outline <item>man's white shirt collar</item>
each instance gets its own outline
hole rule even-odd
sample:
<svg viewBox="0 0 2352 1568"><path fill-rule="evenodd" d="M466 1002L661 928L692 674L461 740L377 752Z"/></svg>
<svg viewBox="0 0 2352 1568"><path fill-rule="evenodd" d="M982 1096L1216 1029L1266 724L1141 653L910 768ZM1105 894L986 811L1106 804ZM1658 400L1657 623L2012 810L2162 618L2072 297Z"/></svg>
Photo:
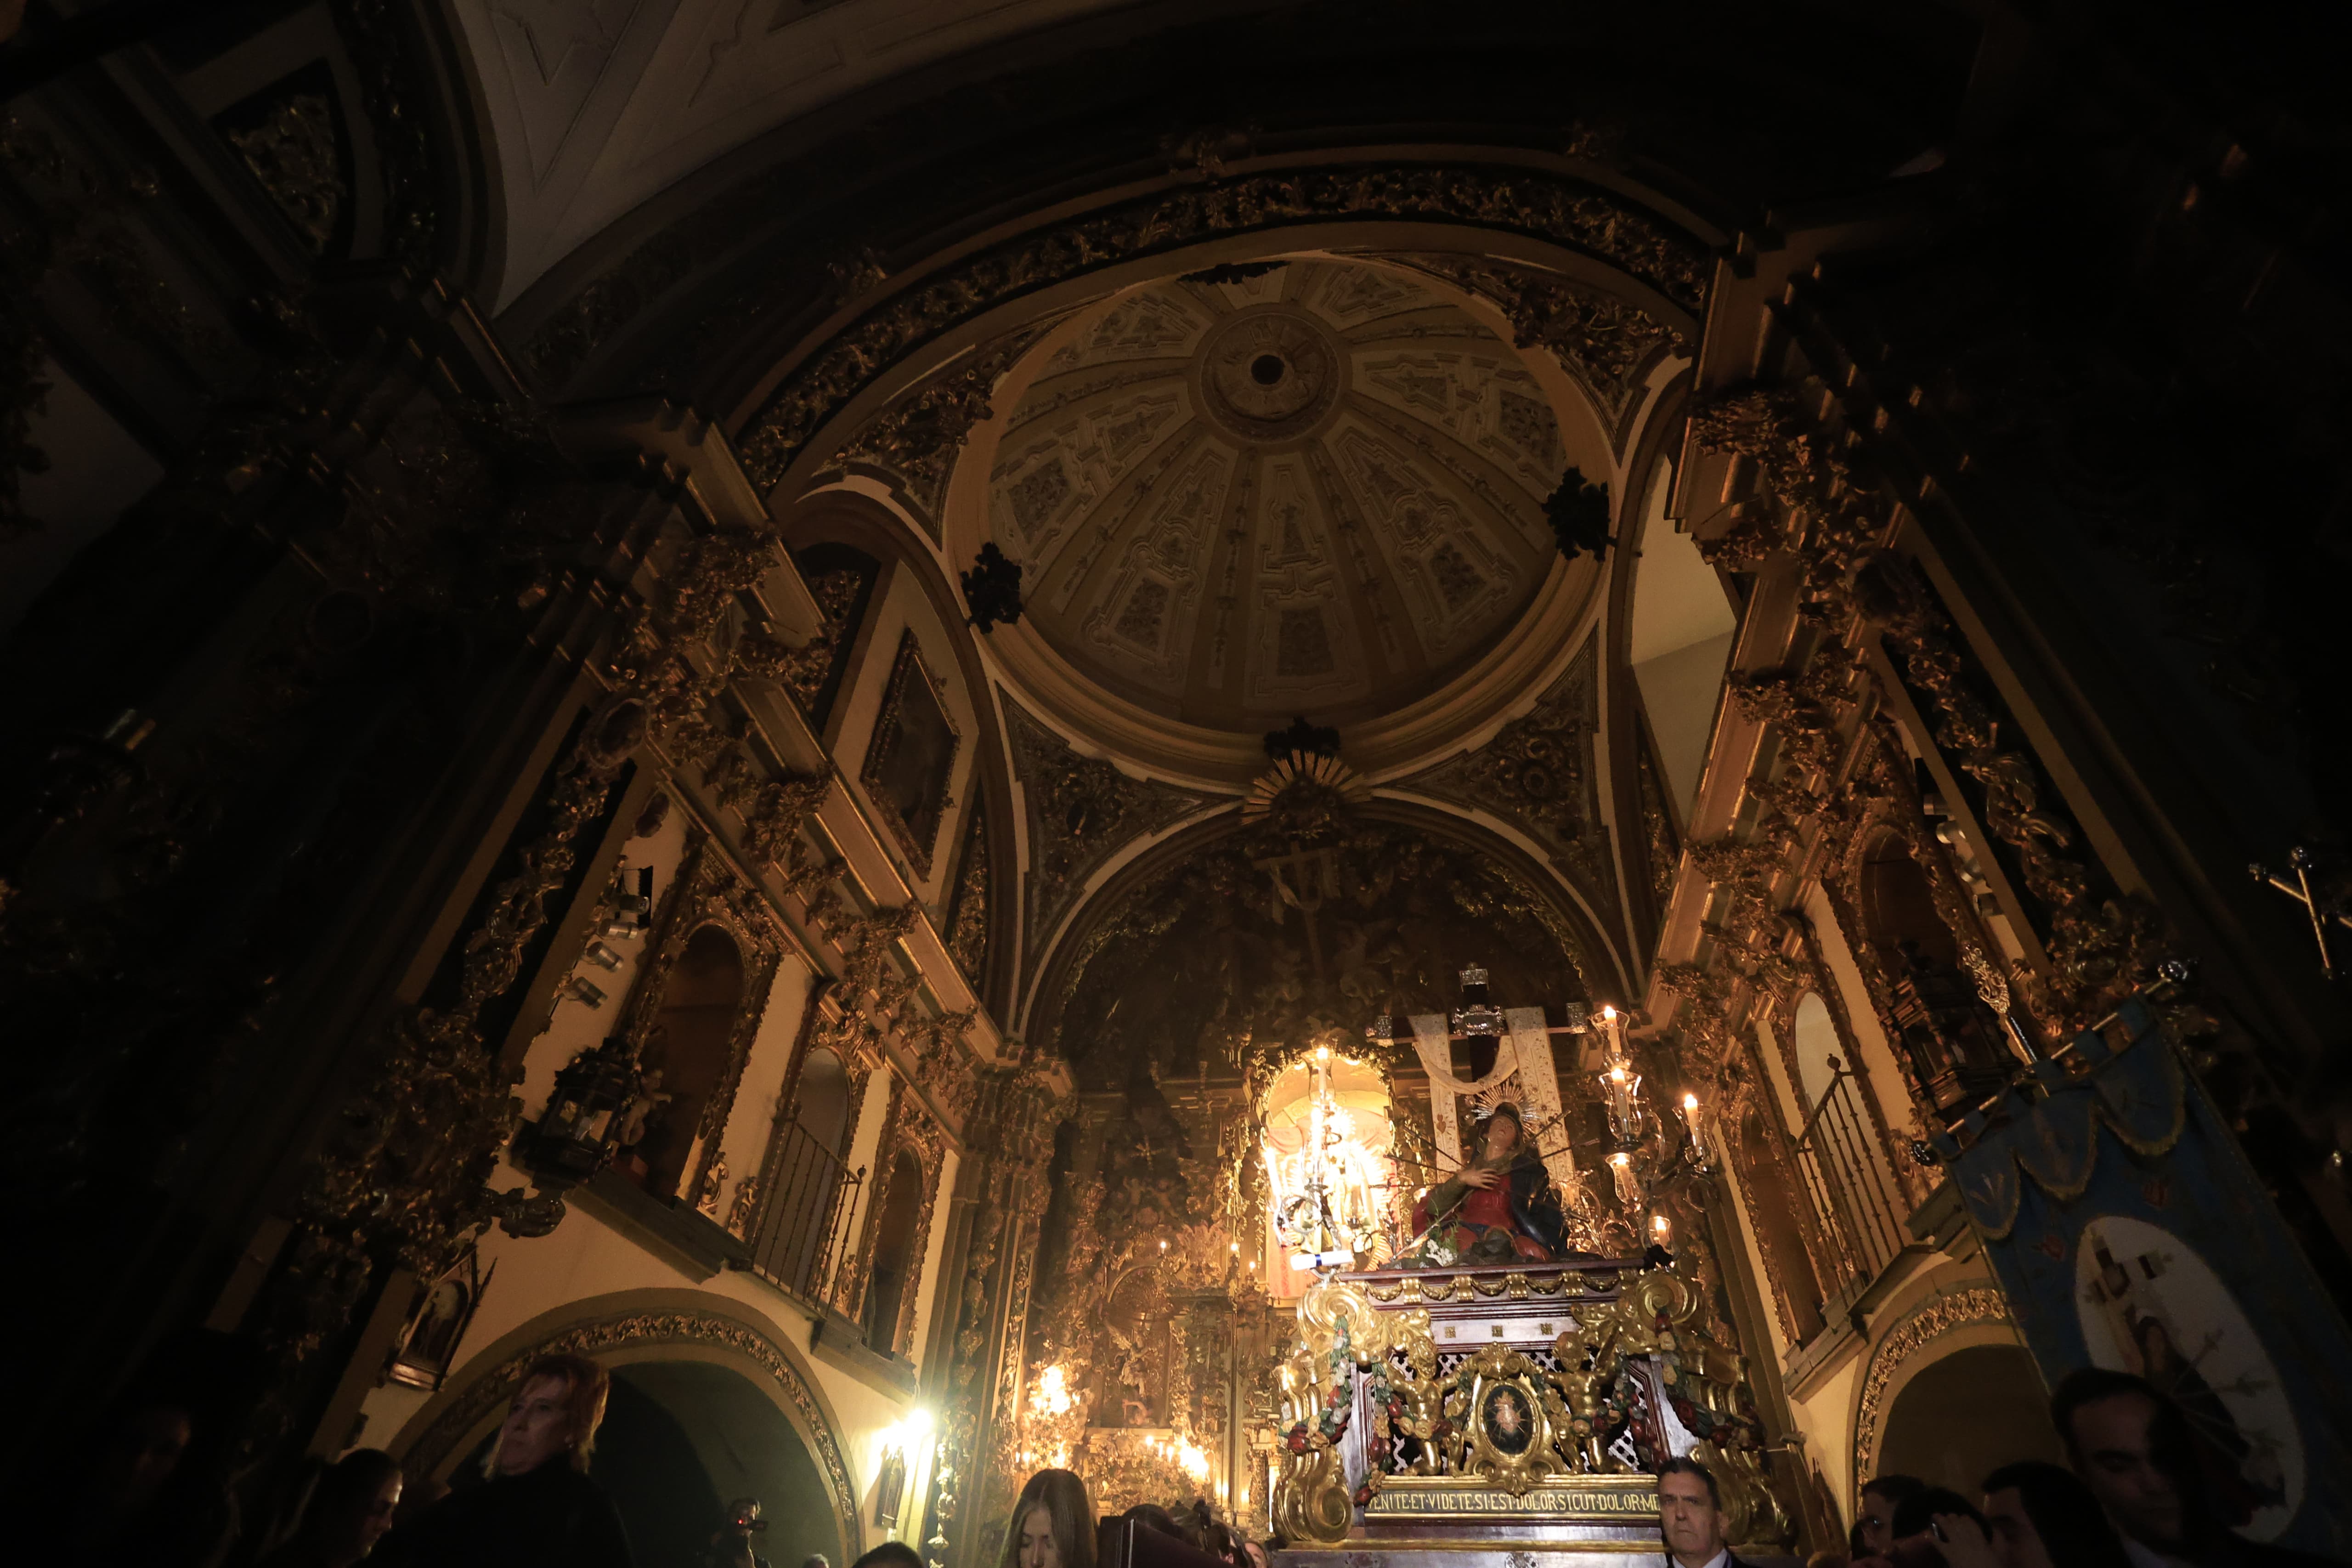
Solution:
<svg viewBox="0 0 2352 1568"><path fill-rule="evenodd" d="M1730 1558L1727 1543L1699 1568L1727 1568ZM1667 1555L1667 1568L1681 1568L1680 1561L1670 1550Z"/></svg>

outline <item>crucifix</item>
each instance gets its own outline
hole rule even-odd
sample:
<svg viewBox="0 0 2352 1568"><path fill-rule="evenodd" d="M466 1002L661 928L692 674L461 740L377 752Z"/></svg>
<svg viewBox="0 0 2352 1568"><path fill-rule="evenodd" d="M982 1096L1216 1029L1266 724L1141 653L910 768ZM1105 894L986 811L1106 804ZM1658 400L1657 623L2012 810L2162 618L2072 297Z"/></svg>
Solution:
<svg viewBox="0 0 2352 1568"><path fill-rule="evenodd" d="M1292 853L1254 861L1254 867L1269 874L1278 904L1297 909L1302 914L1315 979L1319 983L1325 979L1324 960L1316 916L1327 900L1339 894L1336 852L1329 847L1308 849L1295 847Z"/></svg>
<svg viewBox="0 0 2352 1568"><path fill-rule="evenodd" d="M2248 868L2255 881L2281 891L2305 907L2319 952L2323 973L2331 980L2336 977L2327 926L2331 921L2352 931L2352 913L2342 908L2330 908L2315 890L2311 880L2315 859L2305 847L2296 846L2290 850L2289 866L2294 879L2292 882L2256 861Z"/></svg>

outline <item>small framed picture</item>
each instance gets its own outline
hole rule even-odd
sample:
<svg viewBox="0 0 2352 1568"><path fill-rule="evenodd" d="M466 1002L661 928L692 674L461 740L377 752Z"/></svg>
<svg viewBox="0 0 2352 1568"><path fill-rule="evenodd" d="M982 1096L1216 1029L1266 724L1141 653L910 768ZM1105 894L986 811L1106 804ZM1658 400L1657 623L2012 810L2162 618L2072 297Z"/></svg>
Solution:
<svg viewBox="0 0 2352 1568"><path fill-rule="evenodd" d="M387 1374L391 1381L430 1391L438 1391L455 1364L458 1350L495 1269L482 1271L477 1248L469 1245L457 1263L430 1285L415 1306Z"/></svg>

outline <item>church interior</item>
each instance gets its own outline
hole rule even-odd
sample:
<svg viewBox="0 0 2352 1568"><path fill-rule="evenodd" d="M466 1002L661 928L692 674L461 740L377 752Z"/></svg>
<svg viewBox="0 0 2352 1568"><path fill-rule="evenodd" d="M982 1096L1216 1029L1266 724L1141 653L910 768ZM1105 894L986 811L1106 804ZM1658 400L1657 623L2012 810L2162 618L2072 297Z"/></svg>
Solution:
<svg viewBox="0 0 2352 1568"><path fill-rule="evenodd" d="M2331 247L2352 214L2352 119L2326 51L2269 12L2057 0L1439 5L1402 0L25 0L0 7L0 1013L18 1089L10 1495L100 1498L88 1466L128 1412L178 1412L158 1484L205 1522L146 1562L259 1563L325 1464L382 1449L416 1505L478 1482L540 1357L588 1356L611 1384L588 1468L646 1568L705 1563L720 1517L756 1499L764 1559L843 1567L892 1541L932 1568L997 1568L1028 1477L1075 1471L1097 1513L1187 1509L1298 1565L1515 1568L1660 1551L1661 1465L1700 1462L1737 1562L1847 1561L1874 1476L1976 1492L2000 1465L2070 1460L2051 1394L2084 1367L2145 1382L2184 1415L2245 1542L2351 1560L2352 712L2340 595L2351 557L2352 304ZM92 1563L139 1511L91 1504Z"/></svg>

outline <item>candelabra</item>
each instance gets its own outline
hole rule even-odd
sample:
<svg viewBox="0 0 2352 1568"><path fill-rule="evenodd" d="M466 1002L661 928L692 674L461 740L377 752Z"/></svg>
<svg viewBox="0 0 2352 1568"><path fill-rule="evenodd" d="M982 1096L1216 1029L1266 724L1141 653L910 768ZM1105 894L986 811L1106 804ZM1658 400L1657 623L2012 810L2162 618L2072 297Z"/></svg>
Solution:
<svg viewBox="0 0 2352 1568"><path fill-rule="evenodd" d="M1650 1107L1625 1038L1623 1018L1613 1006L1604 1006L1590 1021L1601 1044L1602 1066L1598 1080L1613 1146L1608 1158L1618 1199L1629 1215L1653 1208L1650 1240L1663 1246L1671 1239L1671 1221L1654 1207L1659 1199L1676 1187L1688 1187L1695 1196L1703 1194L1716 1165L1698 1095L1686 1092L1680 1102L1681 1136L1666 1137L1663 1121Z"/></svg>

